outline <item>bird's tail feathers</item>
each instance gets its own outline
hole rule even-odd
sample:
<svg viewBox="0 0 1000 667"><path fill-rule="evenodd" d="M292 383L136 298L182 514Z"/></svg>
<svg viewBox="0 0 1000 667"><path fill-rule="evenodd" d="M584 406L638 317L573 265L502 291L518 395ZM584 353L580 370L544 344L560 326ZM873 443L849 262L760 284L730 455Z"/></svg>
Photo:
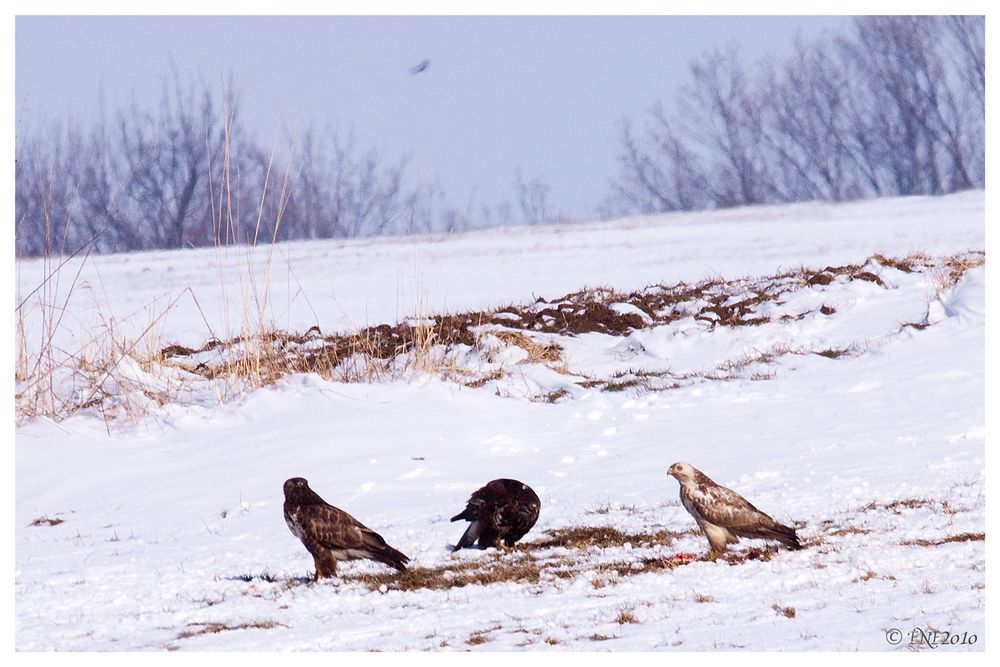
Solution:
<svg viewBox="0 0 1000 667"><path fill-rule="evenodd" d="M790 550L799 550L803 548L796 534L796 530L791 527L776 523L775 527L769 530L770 536L781 543Z"/></svg>
<svg viewBox="0 0 1000 667"><path fill-rule="evenodd" d="M454 550L459 550L471 546L480 536L482 529L481 523L477 520L476 521L472 521L456 545Z"/></svg>
<svg viewBox="0 0 1000 667"><path fill-rule="evenodd" d="M378 551L372 554L373 558L400 571L406 570L406 565L410 558L387 544Z"/></svg>

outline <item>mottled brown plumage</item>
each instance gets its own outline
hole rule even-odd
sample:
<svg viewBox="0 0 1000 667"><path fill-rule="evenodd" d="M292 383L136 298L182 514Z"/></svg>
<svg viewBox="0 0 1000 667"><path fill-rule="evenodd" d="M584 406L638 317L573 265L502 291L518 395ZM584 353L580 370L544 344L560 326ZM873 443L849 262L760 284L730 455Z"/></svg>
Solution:
<svg viewBox="0 0 1000 667"><path fill-rule="evenodd" d="M308 486L308 481L297 476L284 482L284 517L291 532L300 539L313 558L316 570L314 580L335 575L338 560L368 559L380 562L403 571L410 558L388 545L382 537L362 524L346 512L327 503Z"/></svg>
<svg viewBox="0 0 1000 667"><path fill-rule="evenodd" d="M540 508L540 500L531 488L519 481L511 479L498 479L490 482L472 494L464 511L450 519L452 521L465 520L471 522L454 549L457 550L468 547L478 541L479 548L499 547L501 539L507 547L511 547L531 529L537 520Z"/></svg>
<svg viewBox="0 0 1000 667"><path fill-rule="evenodd" d="M696 521L708 540L710 547L710 556L716 557L725 552L728 544L737 542L740 537L776 540L790 549L802 549L794 528L781 524L755 507L736 492L719 485L688 463L677 462L669 467L668 474L676 478L680 484L680 498L683 505Z"/></svg>

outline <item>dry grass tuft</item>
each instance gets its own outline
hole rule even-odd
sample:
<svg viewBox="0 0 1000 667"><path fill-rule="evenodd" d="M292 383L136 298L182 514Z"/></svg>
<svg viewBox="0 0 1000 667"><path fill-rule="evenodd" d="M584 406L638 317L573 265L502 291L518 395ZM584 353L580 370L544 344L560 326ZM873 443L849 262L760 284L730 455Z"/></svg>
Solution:
<svg viewBox="0 0 1000 667"><path fill-rule="evenodd" d="M273 620L262 620L258 621L245 622L233 625L225 622L196 622L188 623L186 627L193 629L183 631L177 635L177 639L185 639L206 634L213 634L225 631L253 629L269 629L277 627L282 627L287 628L288 626Z"/></svg>
<svg viewBox="0 0 1000 667"><path fill-rule="evenodd" d="M615 622L620 625L629 624L640 624L641 622L634 612L635 608L634 605L625 604L619 607Z"/></svg>
<svg viewBox="0 0 1000 667"><path fill-rule="evenodd" d="M546 403L556 403L562 399L572 394L565 388L561 388L556 390L542 394L536 399Z"/></svg>
<svg viewBox="0 0 1000 667"><path fill-rule="evenodd" d="M414 565L401 572L387 570L374 573L343 574L341 581L358 583L371 590L387 589L403 591L426 590L444 590L474 585L485 586L500 583L534 584L587 576L595 589L618 583L620 578L671 569L693 562L689 557L637 557L627 560L593 563L593 549L620 548L629 543L635 548L665 546L676 536L684 534L664 529L651 532L627 533L611 527L580 526L547 531L546 537L519 544L510 550L486 551L481 558L465 560L454 559L444 564L430 567Z"/></svg>
<svg viewBox="0 0 1000 667"><path fill-rule="evenodd" d="M503 370L497 369L470 381L464 383L466 387L473 388L479 388L492 381L500 380L505 374Z"/></svg>
<svg viewBox="0 0 1000 667"><path fill-rule="evenodd" d="M411 566L402 572L388 571L373 574L345 575L341 578L345 581L358 581L374 591L382 586L395 590L405 591L424 590L443 590L474 585L487 585L507 582L527 584L539 583L542 573L542 564L530 554L524 552L508 554L497 552L482 560L461 561L433 567Z"/></svg>
<svg viewBox="0 0 1000 667"><path fill-rule="evenodd" d="M985 541L985 533L967 533L969 532L947 536L943 538L935 539L925 539L905 540L901 542L902 545L911 546L921 546L925 547L938 546L949 543L976 541Z"/></svg>
<svg viewBox="0 0 1000 667"><path fill-rule="evenodd" d="M742 564L748 561L770 561L778 551L778 547L773 545L746 548L736 551L728 551L720 557L731 565L735 565Z"/></svg>
<svg viewBox="0 0 1000 667"><path fill-rule="evenodd" d="M931 507L935 507L947 512L950 508L948 501L925 497L915 497L913 498L898 499L887 503L883 503L873 502L868 505L863 507L861 511L883 510L889 510L896 514L904 514L904 510Z"/></svg>
<svg viewBox="0 0 1000 667"><path fill-rule="evenodd" d="M48 279L20 301L15 312L15 410L19 423L42 415L58 421L84 410L108 420L139 421L165 403L188 401L198 386L224 401L272 384L291 373L313 373L338 382L373 382L429 373L475 388L510 377L509 370L495 367L493 344L526 351L520 363L541 365L568 376L581 387L610 391L646 392L667 390L704 381L769 380L776 374L765 367L784 355L814 353L834 360L866 351L854 346L821 350L792 349L786 345L721 362L715 370L679 372L639 369L613 372L604 379L573 372L554 338L594 334L623 337L640 330L691 318L703 328L759 326L787 319L801 319L810 313L786 313L773 319L766 304L780 304L784 294L809 286L819 290L832 283L861 279L886 289L886 282L873 269L874 264L906 272L932 272L937 294L958 282L966 271L985 264L985 252L970 252L936 259L915 253L898 259L876 253L863 264L789 271L768 276L656 285L626 293L603 287L583 289L554 299L481 311L433 315L418 314L394 324L381 324L328 335L315 326L301 333L282 330L270 321L270 277L275 263L273 242L264 267L255 267L247 250L222 246L215 249L221 266L219 278L227 313L230 302L242 309L237 322L226 321L221 332L212 332L200 347L161 340L163 321L176 302L163 307L136 336L126 336L110 316L77 350L59 350L53 342L64 324L65 305L76 290L89 289L73 275L68 296L57 288L62 264L47 266ZM572 396L567 388L533 395L533 400L554 403ZM824 303L817 312L833 317L838 310ZM277 234L280 218L267 223ZM926 323L908 323L901 327L924 328ZM178 298L197 299L190 289ZM239 293L227 294L235 280ZM232 221L218 220L221 229Z"/></svg>
<svg viewBox="0 0 1000 667"><path fill-rule="evenodd" d="M575 526L546 530L546 538L526 543L535 549L562 548L578 549L623 547L626 543L636 546L651 545L670 545L676 537L686 534L664 528L653 532L627 533L610 526Z"/></svg>
<svg viewBox="0 0 1000 667"><path fill-rule="evenodd" d="M41 517L36 518L30 522L29 526L54 526L65 522L63 519L56 517L41 516Z"/></svg>
<svg viewBox="0 0 1000 667"><path fill-rule="evenodd" d="M846 526L848 527L839 528L828 532L825 534L832 536L861 535L866 535L872 532L870 529L853 526Z"/></svg>
<svg viewBox="0 0 1000 667"><path fill-rule="evenodd" d="M796 618L796 609L793 607L786 607L782 606L777 603L774 603L771 608L779 614L787 618Z"/></svg>
<svg viewBox="0 0 1000 667"><path fill-rule="evenodd" d="M561 360L562 347L557 344L549 342L542 343L534 340L523 332L511 330L495 330L491 333L504 344L517 346L528 352L528 358L521 363L557 362Z"/></svg>
<svg viewBox="0 0 1000 667"><path fill-rule="evenodd" d="M263 581L269 583L273 583L278 581L279 577L268 571L263 571L257 574L245 573L236 576L237 578L246 582L251 582L255 580Z"/></svg>
<svg viewBox="0 0 1000 667"><path fill-rule="evenodd" d="M950 287L955 285L967 271L985 264L985 251L977 251L962 254L954 255L945 259L944 263L947 269L945 286Z"/></svg>

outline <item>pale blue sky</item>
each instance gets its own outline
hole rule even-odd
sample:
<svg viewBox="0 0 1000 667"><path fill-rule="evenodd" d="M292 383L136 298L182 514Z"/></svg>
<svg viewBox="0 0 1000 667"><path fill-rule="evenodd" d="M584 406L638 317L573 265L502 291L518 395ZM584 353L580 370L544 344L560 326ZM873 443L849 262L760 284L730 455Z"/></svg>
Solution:
<svg viewBox="0 0 1000 667"><path fill-rule="evenodd" d="M378 148L388 159L410 154L412 175L421 181L437 180L453 203L462 207L472 195L490 203L511 195L515 168L548 181L555 208L575 218L592 216L617 171L618 131L622 117L638 119L660 99L669 105L678 87L688 81L688 61L710 49L736 42L749 61L769 54L780 57L790 53L796 35L810 36L847 27L846 17L224 17L20 17L16 19L16 100L19 131L31 131L38 123L64 119L67 115L87 121L95 119L101 89L111 110L127 105L133 95L142 105L156 105L161 81L173 60L182 74L200 75L212 84L232 72L242 101L241 117L262 143L269 144L284 126L292 137L309 124L353 130L361 146ZM432 62L419 76L407 71L425 58Z"/></svg>

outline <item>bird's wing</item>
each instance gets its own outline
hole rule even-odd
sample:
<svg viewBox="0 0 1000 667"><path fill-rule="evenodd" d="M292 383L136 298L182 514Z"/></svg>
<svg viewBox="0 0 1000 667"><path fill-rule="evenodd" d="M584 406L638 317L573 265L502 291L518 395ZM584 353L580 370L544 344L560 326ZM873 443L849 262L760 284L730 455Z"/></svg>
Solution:
<svg viewBox="0 0 1000 667"><path fill-rule="evenodd" d="M764 527L769 527L775 524L772 518L758 509L736 492L718 485L707 486L702 485L690 491L687 495L692 506L702 518L712 524L736 531L751 531Z"/></svg>
<svg viewBox="0 0 1000 667"><path fill-rule="evenodd" d="M510 498L499 506L497 513L498 517L497 522L500 525L506 525L519 528L524 528L525 532L532 527L537 520L539 511L539 505L527 498Z"/></svg>
<svg viewBox="0 0 1000 667"><path fill-rule="evenodd" d="M490 512L495 502L495 492L488 484L474 491L467 502L466 508L462 512L451 519L452 522L461 519L469 521L475 521L480 519Z"/></svg>
<svg viewBox="0 0 1000 667"><path fill-rule="evenodd" d="M345 511L330 505L311 505L300 508L297 513L299 520L311 534L312 538L327 548L338 550L368 548L379 548L387 546L383 538L362 524Z"/></svg>

